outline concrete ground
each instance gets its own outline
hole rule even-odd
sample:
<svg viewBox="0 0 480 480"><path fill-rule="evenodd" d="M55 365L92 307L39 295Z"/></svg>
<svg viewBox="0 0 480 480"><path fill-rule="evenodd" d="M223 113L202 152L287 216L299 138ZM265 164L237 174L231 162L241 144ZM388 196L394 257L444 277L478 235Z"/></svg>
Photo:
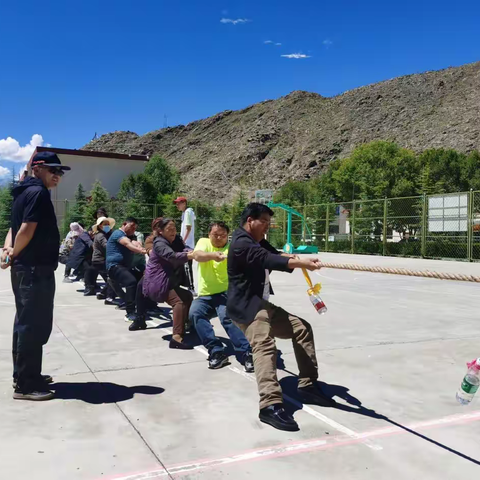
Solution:
<svg viewBox="0 0 480 480"><path fill-rule="evenodd" d="M327 315L317 316L306 295L306 285L301 272L271 275L276 294L271 301L308 320L314 328L321 377L325 390L340 402L336 410L302 405L295 396L297 370L291 342L278 340L280 375L287 403L302 429L296 433L281 432L259 422L255 379L232 357L230 366L218 371L209 371L203 347L190 351L168 350L169 318L153 318L147 331L129 332L121 312L79 292L81 284L61 284L61 270L58 274L54 330L44 353L44 372L55 376L56 400L39 403L12 400L10 345L14 308L8 272L0 272L0 400L1 411L0 478L16 480L112 479L137 480L163 478L206 479L372 479L448 479L478 475L480 462L480 405L475 402L465 408L456 403L455 394L465 372L465 362L480 355L480 286L476 284L327 269L312 277L323 284L322 295L329 309ZM329 254L319 255L328 262L372 264L480 274L480 264L472 264ZM214 325L220 337L226 336L215 319Z"/></svg>

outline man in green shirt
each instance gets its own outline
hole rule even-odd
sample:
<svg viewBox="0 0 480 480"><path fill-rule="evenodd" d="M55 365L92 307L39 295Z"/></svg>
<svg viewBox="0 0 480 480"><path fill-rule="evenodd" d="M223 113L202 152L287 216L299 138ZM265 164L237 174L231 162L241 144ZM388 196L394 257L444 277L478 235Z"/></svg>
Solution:
<svg viewBox="0 0 480 480"><path fill-rule="evenodd" d="M195 258L198 262L198 297L192 303L189 314L190 320L194 325L200 339L209 352L209 368L217 369L229 364L229 359L225 347L221 340L216 337L210 320L217 316L230 339L237 353L242 360L247 372L253 372L253 360L250 345L242 331L237 327L227 315L226 310L228 284L227 263L229 227L223 222L215 222L209 226L209 238L200 238L195 247Z"/></svg>

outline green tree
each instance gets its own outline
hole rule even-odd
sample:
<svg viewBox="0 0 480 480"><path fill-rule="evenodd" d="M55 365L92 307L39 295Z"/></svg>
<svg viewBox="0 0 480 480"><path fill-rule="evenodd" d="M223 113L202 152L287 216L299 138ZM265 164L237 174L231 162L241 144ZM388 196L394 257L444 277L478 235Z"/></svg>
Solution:
<svg viewBox="0 0 480 480"><path fill-rule="evenodd" d="M92 189L89 193L89 196L85 210L85 220L88 226L94 222L96 218L96 211L101 207L107 208L108 213L108 205L110 202L110 196L107 190L104 188L99 180L96 180L93 185ZM109 215L111 214L109 211Z"/></svg>
<svg viewBox="0 0 480 480"><path fill-rule="evenodd" d="M87 203L86 194L85 190L82 184L78 184L74 197L74 202L69 209L68 222L78 222L85 223L85 215Z"/></svg>
<svg viewBox="0 0 480 480"><path fill-rule="evenodd" d="M0 188L0 245L3 246L3 244L11 225L11 212L13 203L13 199L12 192L14 186L14 182L12 181L7 185Z"/></svg>
<svg viewBox="0 0 480 480"><path fill-rule="evenodd" d="M147 164L144 171L145 174L153 184L158 196L158 201L160 201L162 195L168 194L172 194L177 190L179 182L179 175L175 168L174 168L167 163L165 159L158 155L154 155Z"/></svg>

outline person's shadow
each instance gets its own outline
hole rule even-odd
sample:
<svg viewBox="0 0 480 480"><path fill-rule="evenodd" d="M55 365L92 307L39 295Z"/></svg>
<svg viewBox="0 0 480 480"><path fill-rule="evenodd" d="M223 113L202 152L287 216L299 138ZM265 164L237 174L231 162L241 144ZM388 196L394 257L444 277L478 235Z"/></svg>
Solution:
<svg viewBox="0 0 480 480"><path fill-rule="evenodd" d="M51 384L50 388L55 392L55 399L74 399L83 401L92 404L101 404L116 403L128 400L133 398L135 394L152 395L157 395L163 393L164 389L160 387L141 385L143 386L126 387L128 386L107 382L73 382L71 383L63 382Z"/></svg>
<svg viewBox="0 0 480 480"><path fill-rule="evenodd" d="M328 384L324 382L318 382L318 384L324 394L329 397L337 397L343 399L348 405L338 402L334 408L338 410L370 417L378 420L382 420L407 432L432 444L475 464L480 465L480 461L439 442L393 420L386 416L364 406L360 400L349 393L351 391L346 387L338 385ZM298 382L298 376L291 374L291 376L283 378L279 382L282 388L283 393L296 400L296 403L288 402L286 406L288 410L293 413L301 409L303 404L297 392Z"/></svg>

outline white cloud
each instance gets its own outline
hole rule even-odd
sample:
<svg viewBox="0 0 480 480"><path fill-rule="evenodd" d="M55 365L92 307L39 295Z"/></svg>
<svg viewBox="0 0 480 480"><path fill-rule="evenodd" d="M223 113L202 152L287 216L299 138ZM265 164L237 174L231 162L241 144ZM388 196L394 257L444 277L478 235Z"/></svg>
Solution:
<svg viewBox="0 0 480 480"><path fill-rule="evenodd" d="M270 40L266 40L265 42L264 40L264 44L273 44L274 42Z"/></svg>
<svg viewBox="0 0 480 480"><path fill-rule="evenodd" d="M268 45L269 44L276 46L281 46L282 44L283 43L278 43L274 42L271 40L266 40L268 41L264 41L263 43Z"/></svg>
<svg viewBox="0 0 480 480"><path fill-rule="evenodd" d="M281 43L275 43L275 46L280 46L283 44Z"/></svg>
<svg viewBox="0 0 480 480"><path fill-rule="evenodd" d="M226 24L232 24L234 25L246 23L251 21L251 20L244 18L233 19L227 18L222 18L220 21L221 23Z"/></svg>
<svg viewBox="0 0 480 480"><path fill-rule="evenodd" d="M311 58L311 56L299 53L295 53L291 54L281 55L281 57L292 59L300 59Z"/></svg>
<svg viewBox="0 0 480 480"><path fill-rule="evenodd" d="M1 166L0 167L0 180L3 179L7 178L7 177L11 176L11 172L8 168Z"/></svg>
<svg viewBox="0 0 480 480"><path fill-rule="evenodd" d="M5 139L0 139L0 159L23 163L28 162L32 154L37 146L42 146L44 142L42 135L34 134L29 143L24 146L20 146L19 142L12 137L8 137ZM51 146L48 143L47 146Z"/></svg>
<svg viewBox="0 0 480 480"><path fill-rule="evenodd" d="M327 47L327 48L331 46L332 44L333 46L333 41L329 40L330 39L326 39L323 42L322 41L323 45Z"/></svg>

